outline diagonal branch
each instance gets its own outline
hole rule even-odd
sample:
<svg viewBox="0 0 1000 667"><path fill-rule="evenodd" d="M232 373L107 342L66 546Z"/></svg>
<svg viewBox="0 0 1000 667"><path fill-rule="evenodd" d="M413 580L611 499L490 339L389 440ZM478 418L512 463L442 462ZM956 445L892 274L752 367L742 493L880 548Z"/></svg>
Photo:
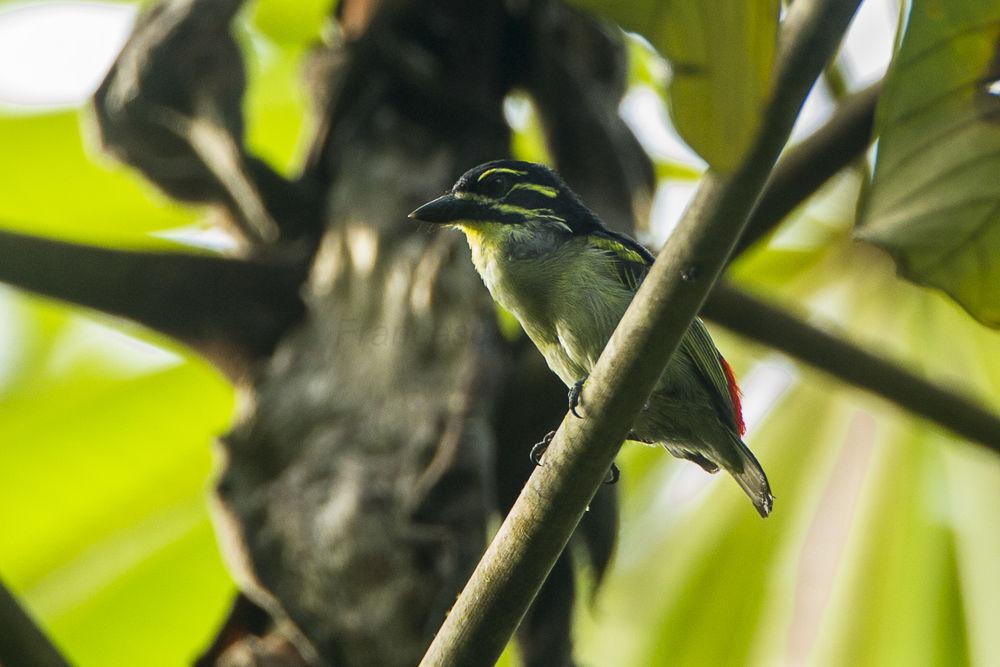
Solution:
<svg viewBox="0 0 1000 667"><path fill-rule="evenodd" d="M934 421L964 438L978 442L1000 453L1000 418L984 406L950 390L937 385L899 366L800 319L782 309L724 283L718 283L707 301L703 313L706 317L739 334L776 348L840 379L881 396L918 415Z"/></svg>
<svg viewBox="0 0 1000 667"><path fill-rule="evenodd" d="M730 175L708 173L668 245L664 248L593 370L581 398L587 418L565 417L546 454L546 465L535 470L424 657L422 665L488 664L497 659L566 543L618 451L635 416L721 272L786 141L806 95L839 42L861 0L816 0L793 3L784 22L772 99L763 112L761 134L737 171Z"/></svg>
<svg viewBox="0 0 1000 667"><path fill-rule="evenodd" d="M267 354L285 331L302 316L303 306L297 291L302 280L301 271L277 264L179 253L116 250L76 244L0 231L0 281L23 289L132 320L189 345L232 376L239 376L250 362Z"/></svg>
<svg viewBox="0 0 1000 667"><path fill-rule="evenodd" d="M63 667L69 664L45 633L26 612L6 586L0 580L0 657L0 664L39 667Z"/></svg>
<svg viewBox="0 0 1000 667"><path fill-rule="evenodd" d="M306 240L309 247L319 234L322 202L313 184L287 180L251 152L244 142L245 126L243 102L246 86L245 64L231 22L245 4L245 0L163 0L142 11L128 40L93 98L94 119L100 146L110 155L135 168L172 198L193 202L210 202L224 209L234 231L255 251L272 250L276 242Z"/></svg>

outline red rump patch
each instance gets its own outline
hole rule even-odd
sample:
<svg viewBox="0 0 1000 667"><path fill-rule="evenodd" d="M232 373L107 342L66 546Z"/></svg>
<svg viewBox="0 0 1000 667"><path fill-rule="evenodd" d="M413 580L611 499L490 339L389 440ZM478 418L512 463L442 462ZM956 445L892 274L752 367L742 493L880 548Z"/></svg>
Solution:
<svg viewBox="0 0 1000 667"><path fill-rule="evenodd" d="M741 400L741 391L737 383L734 372L726 360L719 354L719 360L725 373L727 380L729 392L733 408L735 420L738 432L741 436L745 434L746 428L742 413Z"/></svg>

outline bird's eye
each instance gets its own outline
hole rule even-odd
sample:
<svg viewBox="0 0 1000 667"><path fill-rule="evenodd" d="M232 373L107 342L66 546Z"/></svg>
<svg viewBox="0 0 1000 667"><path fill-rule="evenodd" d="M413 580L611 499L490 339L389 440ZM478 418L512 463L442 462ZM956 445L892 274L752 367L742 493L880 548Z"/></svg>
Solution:
<svg viewBox="0 0 1000 667"><path fill-rule="evenodd" d="M506 195L510 188L510 184L507 178L504 174L494 174L485 179L480 185L480 189L481 193L489 197L498 199Z"/></svg>

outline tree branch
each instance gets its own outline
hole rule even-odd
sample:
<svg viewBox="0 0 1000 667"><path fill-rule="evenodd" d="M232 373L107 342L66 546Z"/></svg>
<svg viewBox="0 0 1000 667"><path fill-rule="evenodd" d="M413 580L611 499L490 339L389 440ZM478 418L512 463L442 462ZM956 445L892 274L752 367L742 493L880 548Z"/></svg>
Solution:
<svg viewBox="0 0 1000 667"><path fill-rule="evenodd" d="M546 454L546 464L533 473L422 661L423 665L489 664L497 659L563 548L617 453L638 410L651 391L680 340L722 270L780 153L809 89L838 44L860 0L819 0L793 3L783 26L772 99L763 112L761 134L735 174L708 173L668 245L664 248L594 368L581 396L586 418L565 417Z"/></svg>
<svg viewBox="0 0 1000 667"><path fill-rule="evenodd" d="M283 333L302 316L303 306L297 291L303 277L300 270L260 261L235 260L179 253L125 251L76 244L0 231L0 281L26 290L129 319L181 341L208 358L230 376L240 376L250 362L267 354Z"/></svg>
<svg viewBox="0 0 1000 667"><path fill-rule="evenodd" d="M129 38L94 96L94 119L101 148L117 159L139 170L145 177L173 198L194 202L210 202L225 210L231 227L252 250L272 252L279 238L283 245L304 240L308 252L321 230L322 201L312 183L287 181L246 147L243 109L246 75L243 58L232 28L233 18L245 4L244 0L162 0L142 11Z"/></svg>
<svg viewBox="0 0 1000 667"><path fill-rule="evenodd" d="M702 314L736 333L776 348L840 379L881 396L918 415L938 423L964 438L978 442L1000 454L1000 418L987 408L950 390L939 386L893 363L805 322L784 310L724 283L719 283L707 301Z"/></svg>
<svg viewBox="0 0 1000 667"><path fill-rule="evenodd" d="M742 253L768 233L800 204L813 194L828 180L852 162L865 151L872 139L875 109L882 85L878 82L844 100L827 122L807 138L784 153L768 180L766 187L738 243L734 256Z"/></svg>
<svg viewBox="0 0 1000 667"><path fill-rule="evenodd" d="M0 647L0 664L5 665L29 667L65 667L69 664L45 633L26 612L6 586L0 580Z"/></svg>

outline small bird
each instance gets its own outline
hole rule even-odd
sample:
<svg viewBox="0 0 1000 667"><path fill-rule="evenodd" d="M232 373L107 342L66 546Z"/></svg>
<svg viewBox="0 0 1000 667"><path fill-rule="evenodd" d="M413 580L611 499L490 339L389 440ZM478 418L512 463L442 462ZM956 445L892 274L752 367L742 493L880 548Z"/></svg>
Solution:
<svg viewBox="0 0 1000 667"><path fill-rule="evenodd" d="M480 165L464 173L449 192L411 212L410 219L460 228L468 240L474 265L495 300L516 317L549 366L569 389L570 410L577 415L581 388L655 259L648 250L630 237L607 229L555 172L543 165L513 160L501 160ZM695 462L711 474L726 469L747 494L762 517L768 516L774 503L767 476L741 437L745 430L736 378L700 319L694 319L645 406L637 416L628 438L648 444L661 444L674 456ZM551 434L533 449L532 459L537 462Z"/></svg>

